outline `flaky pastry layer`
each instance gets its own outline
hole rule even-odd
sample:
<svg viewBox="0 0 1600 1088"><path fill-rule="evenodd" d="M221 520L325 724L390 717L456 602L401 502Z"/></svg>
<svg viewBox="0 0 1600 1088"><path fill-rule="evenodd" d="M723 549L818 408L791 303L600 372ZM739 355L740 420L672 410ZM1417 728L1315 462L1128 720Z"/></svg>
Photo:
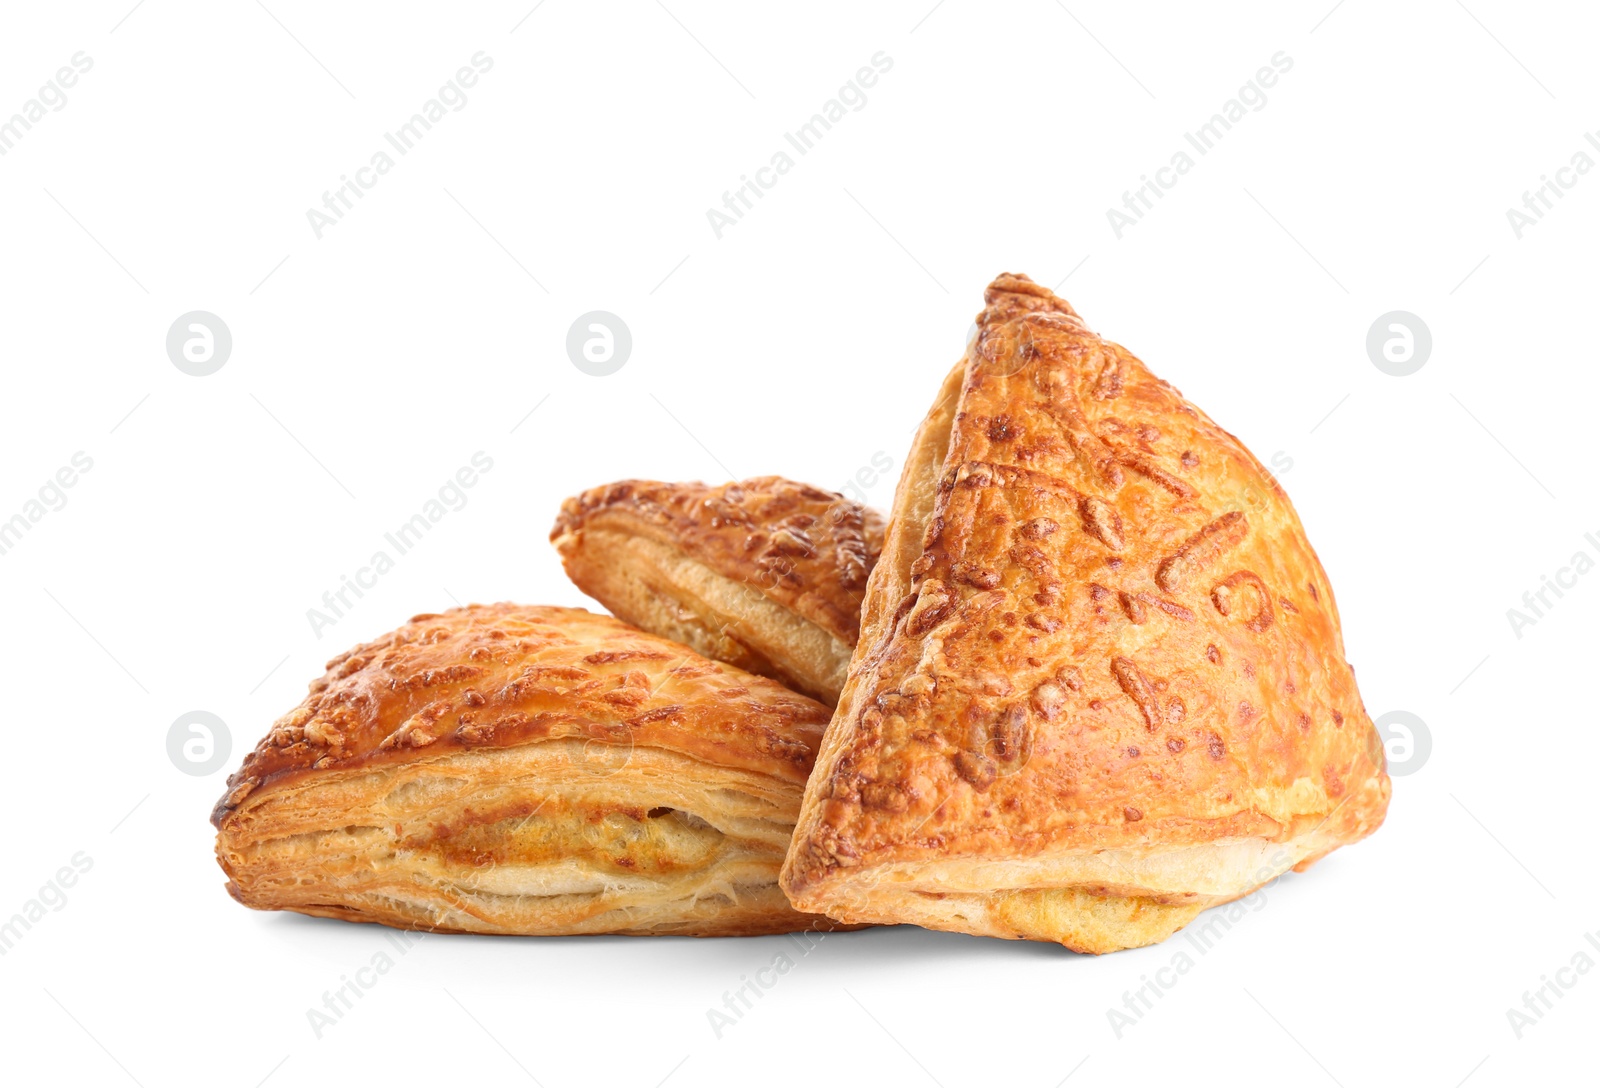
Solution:
<svg viewBox="0 0 1600 1088"><path fill-rule="evenodd" d="M582 610L494 604L419 617L401 629L335 660L301 706L281 719L233 777L216 813L217 854L235 898L249 906L428 930L513 934L596 933L726 935L784 932L820 924L791 908L775 884L826 709L761 677L704 659L689 649Z"/></svg>
<svg viewBox="0 0 1600 1088"><path fill-rule="evenodd" d="M775 679L831 705L837 701L858 632L860 609L867 576L882 546L882 516L840 495L770 475L718 486L630 480L598 487L566 501L550 535L570 578L615 615L646 630L688 644L702 654Z"/></svg>

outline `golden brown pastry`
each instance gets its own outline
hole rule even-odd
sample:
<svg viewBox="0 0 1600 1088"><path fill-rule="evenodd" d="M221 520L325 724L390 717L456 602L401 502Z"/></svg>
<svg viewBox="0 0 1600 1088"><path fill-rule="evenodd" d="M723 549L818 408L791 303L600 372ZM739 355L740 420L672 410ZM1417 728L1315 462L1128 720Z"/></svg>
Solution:
<svg viewBox="0 0 1600 1088"><path fill-rule="evenodd" d="M510 934L594 933L732 935L788 932L819 923L792 910L775 882L828 710L810 699L612 619L575 609L497 604L418 616L401 629L334 659L301 706L280 720L233 776L215 812L218 857L235 898L248 906L418 929Z"/></svg>
<svg viewBox="0 0 1600 1088"><path fill-rule="evenodd" d="M1208 906L1228 901L1372 832L1383 820L1390 792L1381 747L1346 664L1332 590L1282 489L1244 447L1122 348L1093 334L1067 303L1022 276L1003 275L989 286L978 332L920 430L898 487L883 555L869 582L861 637L807 793L781 882L798 908L853 922L902 922L975 934L1057 941L1078 951L1101 952L1161 941Z"/></svg>
<svg viewBox="0 0 1600 1088"><path fill-rule="evenodd" d="M565 502L551 534L570 579L617 616L644 629L687 644L707 656L774 679L832 705L837 701L857 636L863 592L883 542L882 515L842 496L771 475L715 487L630 480L595 488Z"/></svg>

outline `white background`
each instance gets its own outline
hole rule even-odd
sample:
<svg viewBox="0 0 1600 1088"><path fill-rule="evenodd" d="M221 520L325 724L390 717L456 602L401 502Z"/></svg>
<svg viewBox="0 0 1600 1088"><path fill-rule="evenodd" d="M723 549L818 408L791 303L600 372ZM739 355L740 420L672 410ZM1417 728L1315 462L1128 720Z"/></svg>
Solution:
<svg viewBox="0 0 1600 1088"><path fill-rule="evenodd" d="M6 6L0 38L0 119L17 109L81 49L94 67L2 158L0 520L14 515L79 450L94 465L0 562L9 748L0 920L21 909L79 851L93 866L0 960L0 1063L35 1080L175 1085L342 1084L368 1080L547 1085L765 1084L1118 1085L1140 1083L1492 1085L1591 1080L1600 971L1587 975L1519 1039L1506 1015L1600 931L1593 829L1597 575L1587 574L1518 638L1505 614L1600 533L1594 478L1596 171L1518 239L1505 215L1600 129L1592 11L1494 0L1166 6L1042 1L719 6L705 1L428 5L121 2ZM246 911L225 896L206 817L227 772L334 654L424 611L476 600L580 604L545 538L562 496L622 476L709 480L776 472L838 489L882 451L894 468L865 491L886 507L909 440L996 273L1028 272L1145 360L1281 473L1334 583L1368 710L1419 714L1432 734L1432 757L1402 778L1381 832L1281 884L1205 955L1183 942L1089 959L1049 946L889 929L828 937L718 1039L705 1011L789 946L781 940L427 938L318 1039L306 1011L384 948L385 930ZM1280 50L1295 62L1267 98L1119 241L1105 215ZM480 449L494 466L430 535L320 638L305 615ZM494 68L320 241L305 216L480 49ZM705 215L880 50L894 65L851 112L719 241ZM164 352L168 325L190 310L213 311L232 329L232 357L210 378L180 374ZM1381 374L1364 348L1369 325L1390 310L1413 311L1432 329L1432 357L1409 378ZM591 309L620 314L635 344L621 372L590 378L566 358L567 327ZM165 750L170 723L197 708L228 722L233 755L208 778L179 773ZM1196 965L1118 1038L1106 1012L1184 950Z"/></svg>

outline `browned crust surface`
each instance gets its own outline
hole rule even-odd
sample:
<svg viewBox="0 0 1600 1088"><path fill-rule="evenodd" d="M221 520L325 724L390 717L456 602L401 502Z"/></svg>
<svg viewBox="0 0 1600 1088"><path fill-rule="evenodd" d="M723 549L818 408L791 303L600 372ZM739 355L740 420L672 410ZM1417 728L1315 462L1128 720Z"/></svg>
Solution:
<svg viewBox="0 0 1600 1088"><path fill-rule="evenodd" d="M841 495L776 476L765 476L719 485L626 480L594 488L565 501L551 533L552 540L570 539L590 527L609 526L658 539L731 579L759 589L767 597L853 646L859 629L861 604L868 576L882 547L884 527L881 514Z"/></svg>
<svg viewBox="0 0 1600 1088"><path fill-rule="evenodd" d="M849 878L857 907L872 897L859 882L881 866L908 872L976 859L1023 863L1007 871L1025 887L1030 859L1251 842L1317 844L1315 854L1370 834L1383 820L1390 792L1381 749L1345 658L1332 589L1283 490L1246 449L1123 348L1094 334L1066 302L1022 276L1002 275L987 290L978 335L929 418L900 483L883 558L870 579L861 639L806 796L783 884L800 908L860 918L834 889Z"/></svg>
<svg viewBox="0 0 1600 1088"><path fill-rule="evenodd" d="M719 486L627 480L595 488L565 502L550 535L571 580L619 618L651 632L686 643L704 655L774 679L831 705L837 702L856 640L867 577L881 550L885 525L880 514L842 496L771 475Z"/></svg>
<svg viewBox="0 0 1600 1088"><path fill-rule="evenodd" d="M656 747L710 763L804 784L828 710L768 680L701 657L684 647L582 609L500 603L416 616L400 629L334 658L299 706L279 719L233 775L211 818L215 825L251 794L312 775L436 757L455 750L508 747L566 738L617 748Z"/></svg>
<svg viewBox="0 0 1600 1088"><path fill-rule="evenodd" d="M793 910L776 883L827 710L815 701L612 619L575 609L498 604L427 615L333 660L300 706L277 722L235 774L215 812L217 855L232 895L246 906L435 931L511 934L636 934L739 935L831 926Z"/></svg>

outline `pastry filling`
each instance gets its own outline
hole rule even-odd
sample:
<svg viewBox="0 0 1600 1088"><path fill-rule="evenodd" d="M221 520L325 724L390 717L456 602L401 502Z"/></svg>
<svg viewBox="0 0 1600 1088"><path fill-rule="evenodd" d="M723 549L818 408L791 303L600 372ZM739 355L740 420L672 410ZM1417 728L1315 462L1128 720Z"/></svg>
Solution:
<svg viewBox="0 0 1600 1088"><path fill-rule="evenodd" d="M538 867L557 866L619 876L662 876L712 865L719 855L737 847L716 828L693 814L670 808L632 809L579 805L556 797L520 806L508 813L477 813L467 809L459 819L402 836L396 851L434 858L452 868Z"/></svg>

